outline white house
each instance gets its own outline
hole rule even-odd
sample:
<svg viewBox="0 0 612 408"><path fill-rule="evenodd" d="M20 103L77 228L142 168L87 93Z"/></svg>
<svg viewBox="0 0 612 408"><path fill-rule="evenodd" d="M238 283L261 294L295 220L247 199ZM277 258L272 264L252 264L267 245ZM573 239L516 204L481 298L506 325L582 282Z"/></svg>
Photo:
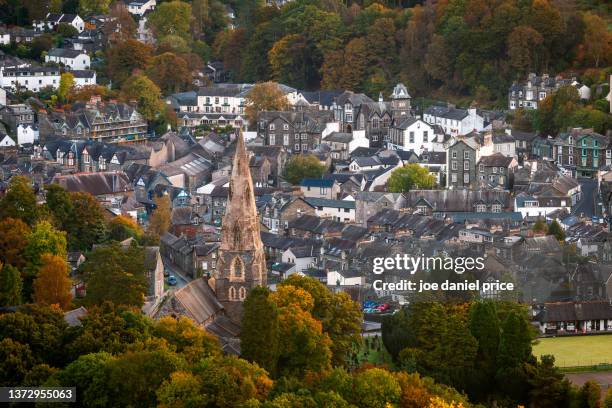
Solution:
<svg viewBox="0 0 612 408"><path fill-rule="evenodd" d="M10 43L10 33L7 31L3 29L0 29L0 45L9 45Z"/></svg>
<svg viewBox="0 0 612 408"><path fill-rule="evenodd" d="M19 124L17 127L17 141L20 146L24 144L31 143L39 139L39 131L37 127L31 124Z"/></svg>
<svg viewBox="0 0 612 408"><path fill-rule="evenodd" d="M0 134L0 148L5 147L11 147L16 146L16 144L14 140L9 136L5 134Z"/></svg>
<svg viewBox="0 0 612 408"><path fill-rule="evenodd" d="M445 133L452 136L465 135L473 131L480 132L484 130L484 117L478 114L477 110L472 108L468 109L461 109L450 107L437 106L435 105L426 109L423 116L424 121L432 125L439 125L443 129Z"/></svg>
<svg viewBox="0 0 612 408"><path fill-rule="evenodd" d="M317 259L320 254L320 250L317 246L308 245L289 248L282 253L282 263L291 263L295 265L296 272L300 273L316 265Z"/></svg>
<svg viewBox="0 0 612 408"><path fill-rule="evenodd" d="M13 90L21 89L25 89L36 92L48 86L57 89L60 81L60 70L56 67L35 67L30 66L26 67L0 68L0 87Z"/></svg>
<svg viewBox="0 0 612 408"><path fill-rule="evenodd" d="M520 212L523 217L539 217L537 216L545 217L549 214L556 211L561 210L571 211L571 198L557 202L556 200L547 205L543 205L538 198L521 193L515 197L514 207L516 212Z"/></svg>
<svg viewBox="0 0 612 408"><path fill-rule="evenodd" d="M356 204L354 199L350 195L348 199L340 200L316 198L305 198L306 202L314 207L316 215L322 218L330 218L335 221L351 223L355 221L355 216Z"/></svg>
<svg viewBox="0 0 612 408"><path fill-rule="evenodd" d="M153 11L156 6L156 0L132 0L127 5L128 11L132 14L139 17L143 16L149 10Z"/></svg>
<svg viewBox="0 0 612 408"><path fill-rule="evenodd" d="M414 151L415 153L420 154L425 151L444 151L443 140L438 139L441 137L443 139L443 135L436 135L434 127L420 119L412 117L407 117L395 125L390 128L388 148L394 150Z"/></svg>
<svg viewBox="0 0 612 408"><path fill-rule="evenodd" d="M70 72L74 77L76 87L85 86L96 85L97 79L96 71L92 70L74 70Z"/></svg>
<svg viewBox="0 0 612 408"><path fill-rule="evenodd" d="M88 70L91 64L90 57L84 51L71 49L59 48L54 48L49 50L45 58L45 62L54 62L64 66L72 70Z"/></svg>
<svg viewBox="0 0 612 408"><path fill-rule="evenodd" d="M346 270L335 270L327 272L327 281L329 285L346 286L364 286L366 283L364 275L358 271L350 269Z"/></svg>
<svg viewBox="0 0 612 408"><path fill-rule="evenodd" d="M64 23L73 26L79 33L85 30L85 24L83 19L78 15L72 14L52 13L48 13L44 20L34 23L35 28L40 31L48 30L52 30L56 29L59 24Z"/></svg>

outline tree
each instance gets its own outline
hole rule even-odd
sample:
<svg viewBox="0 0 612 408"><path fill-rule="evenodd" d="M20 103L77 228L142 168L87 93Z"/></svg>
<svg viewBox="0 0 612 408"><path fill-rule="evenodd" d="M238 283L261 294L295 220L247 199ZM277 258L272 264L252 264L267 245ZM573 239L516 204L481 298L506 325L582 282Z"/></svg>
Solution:
<svg viewBox="0 0 612 408"><path fill-rule="evenodd" d="M523 75L529 72L536 72L540 65L539 58L543 51L542 46L544 40L541 34L534 29L528 26L518 26L512 31L507 40L507 51L511 66L516 69L519 74Z"/></svg>
<svg viewBox="0 0 612 408"><path fill-rule="evenodd" d="M53 35L49 33L45 33L35 37L32 41L31 46L30 55L32 59L41 60L42 53L47 51L54 47L54 42Z"/></svg>
<svg viewBox="0 0 612 408"><path fill-rule="evenodd" d="M31 231L27 224L20 219L6 218L0 221L0 263L14 266L18 268L23 268L26 263L24 257L24 251L28 241L28 237Z"/></svg>
<svg viewBox="0 0 612 408"><path fill-rule="evenodd" d="M143 230L137 222L130 217L120 215L115 217L110 221L108 226L109 232L109 239L117 241L122 241L126 239L131 237L139 240L143 234Z"/></svg>
<svg viewBox="0 0 612 408"><path fill-rule="evenodd" d="M109 78L112 80L115 88L121 87L126 80L136 71L140 70L144 70L148 67L151 57L152 51L152 47L146 44L142 43L135 39L131 38L108 47L107 54L107 69Z"/></svg>
<svg viewBox="0 0 612 408"><path fill-rule="evenodd" d="M31 187L31 183L28 178L21 176L14 176L10 179L6 193L0 200L0 219L12 218L21 220L31 226L37 220L37 210L36 197Z"/></svg>
<svg viewBox="0 0 612 408"><path fill-rule="evenodd" d="M71 220L66 226L70 247L74 249L83 250L88 250L95 244L104 241L106 234L106 226L103 213L104 211L99 203L91 194L82 192L74 192L69 194L72 204Z"/></svg>
<svg viewBox="0 0 612 408"><path fill-rule="evenodd" d="M251 290L244 303L243 310L244 310L241 325L241 356L246 359L257 364L268 371L271 375L275 376L279 355L279 329L278 310L276 305L269 297L270 293L269 289L258 287Z"/></svg>
<svg viewBox="0 0 612 408"><path fill-rule="evenodd" d="M68 96L75 85L74 75L68 72L61 74L59 87L57 92L58 98L61 103L66 103L68 99Z"/></svg>
<svg viewBox="0 0 612 408"><path fill-rule="evenodd" d="M61 386L72 386L76 387L77 398L84 406L95 407L109 406L108 397L105 387L106 377L105 379L106 371L110 364L115 358L110 353L102 352L97 352L80 356L68 365L55 376Z"/></svg>
<svg viewBox="0 0 612 408"><path fill-rule="evenodd" d="M0 386L14 386L21 383L27 373L35 363L31 351L27 344L22 344L9 338L4 338L0 343Z"/></svg>
<svg viewBox="0 0 612 408"><path fill-rule="evenodd" d="M148 229L148 233L156 237L161 237L166 232L167 232L171 224L171 203L168 195L163 195L154 198L154 202L155 208L151 216Z"/></svg>
<svg viewBox="0 0 612 408"><path fill-rule="evenodd" d="M176 0L159 4L154 12L149 15L147 24L158 38L168 35L178 35L186 37L188 36L191 18L191 4Z"/></svg>
<svg viewBox="0 0 612 408"><path fill-rule="evenodd" d="M152 334L167 341L187 362L192 363L197 362L204 358L221 356L221 349L217 338L207 332L196 325L191 319L184 317L178 319L170 317L165 317L157 321L153 329Z"/></svg>
<svg viewBox="0 0 612 408"><path fill-rule="evenodd" d="M109 17L105 23L103 29L105 36L111 43L120 43L129 39L131 39L135 36L137 29L137 24L129 11L125 3L121 2L116 2L111 5Z"/></svg>
<svg viewBox="0 0 612 408"><path fill-rule="evenodd" d="M546 224L542 219L538 219L534 224L532 228L532 231L537 234L546 234L548 230L548 228Z"/></svg>
<svg viewBox="0 0 612 408"><path fill-rule="evenodd" d="M344 55L344 67L342 71L343 81L338 85L340 88L353 89L357 91L363 90L361 86L369 65L368 49L366 41L364 38L355 38L347 43Z"/></svg>
<svg viewBox="0 0 612 408"><path fill-rule="evenodd" d="M67 230L68 225L71 220L74 209L71 195L63 188L57 184L51 184L46 187L46 206L53 215L54 222L61 230Z"/></svg>
<svg viewBox="0 0 612 408"><path fill-rule="evenodd" d="M548 225L547 235L553 235L559 241L563 242L565 239L565 233L564 231L556 220L553 220L549 226Z"/></svg>
<svg viewBox="0 0 612 408"><path fill-rule="evenodd" d="M419 189L432 189L435 185L435 177L429 173L429 170L415 163L412 163L393 171L389 179L388 184L389 191L397 193L407 192L414 188Z"/></svg>
<svg viewBox="0 0 612 408"><path fill-rule="evenodd" d="M477 395L481 398L488 393L494 388L494 381L496 370L497 355L499 348L500 337L501 331L499 319L496 312L494 303L490 301L473 302L470 307L468 324L470 332L478 342L478 348L476 360L475 373L478 378L474 380Z"/></svg>
<svg viewBox="0 0 612 408"><path fill-rule="evenodd" d="M55 255L47 254L43 254L41 259L43 263L34 282L34 290L33 297L36 303L47 305L58 305L64 310L68 310L71 304L72 297L71 292L71 282L68 276L68 266L66 260Z"/></svg>
<svg viewBox="0 0 612 408"><path fill-rule="evenodd" d="M288 182L294 185L298 184L305 178L321 178L325 171L325 168L315 156L311 155L294 155L289 160L286 165L283 176Z"/></svg>
<svg viewBox="0 0 612 408"><path fill-rule="evenodd" d="M585 26L584 42L585 56L593 63L595 67L604 66L612 62L612 34L607 28L606 21L599 16L591 12L584 13L583 19Z"/></svg>
<svg viewBox="0 0 612 408"><path fill-rule="evenodd" d="M584 383L580 389L578 396L580 405L580 407L589 408L601 408L601 389L598 383L593 380L589 380Z"/></svg>
<svg viewBox="0 0 612 408"><path fill-rule="evenodd" d="M43 265L42 254L47 254L56 255L66 260L67 252L66 236L65 232L56 230L48 221L40 221L34 227L31 234L28 237L28 242L24 250L24 257L27 265L23 272L24 278L24 295L27 300L31 294L33 281L39 269Z"/></svg>
<svg viewBox="0 0 612 408"><path fill-rule="evenodd" d="M205 406L206 398L202 391L203 385L201 379L192 373L185 371L178 371L171 374L169 379L165 380L156 393L159 407L192 407Z"/></svg>
<svg viewBox="0 0 612 408"><path fill-rule="evenodd" d="M79 3L81 15L98 14L104 14L108 12L109 6L112 0L79 0Z"/></svg>
<svg viewBox="0 0 612 408"><path fill-rule="evenodd" d="M401 394L401 388L398 381L392 374L385 370L378 368L373 368L361 372L356 375L354 379L354 387L351 402L357 406L371 408L380 408L388 406L393 406L399 402Z"/></svg>
<svg viewBox="0 0 612 408"><path fill-rule="evenodd" d="M606 395L604 403L604 408L612 408L612 387L609 387L607 392Z"/></svg>
<svg viewBox="0 0 612 408"><path fill-rule="evenodd" d="M287 83L300 88L306 87L308 79L308 66L312 64L307 57L309 51L307 42L305 38L298 34L289 34L277 41L269 52L268 57L272 71L272 76L275 81Z"/></svg>
<svg viewBox="0 0 612 408"><path fill-rule="evenodd" d="M138 110L146 120L152 121L161 113L162 113L165 107L163 102L161 99L161 93L160 88L147 77L144 75L134 75L126 80L122 88L122 95L124 99L128 101L133 100L138 103Z"/></svg>
<svg viewBox="0 0 612 408"><path fill-rule="evenodd" d="M538 401L538 405L543 408L553 408L563 406L572 399L570 397L571 386L569 382L554 364L554 357L549 355L544 355L537 364L530 364L526 366L530 388L530 401Z"/></svg>
<svg viewBox="0 0 612 408"><path fill-rule="evenodd" d="M192 83L191 73L184 59L170 52L167 52L160 55L153 57L151 61L151 67L147 72L147 76L166 94L187 90Z"/></svg>
<svg viewBox="0 0 612 408"><path fill-rule="evenodd" d="M9 264L0 265L0 307L15 306L22 304L22 280L19 271L13 266Z"/></svg>
<svg viewBox="0 0 612 408"><path fill-rule="evenodd" d="M117 245L108 245L110 246L99 247L90 253L86 261L80 266L87 286L87 294L84 300L87 305L100 305L106 301L110 301L117 305L131 305L140 307L144 302L144 298L148 285L145 275L146 269L144 261L144 249L140 247L134 247L122 248Z"/></svg>
<svg viewBox="0 0 612 408"><path fill-rule="evenodd" d="M602 134L606 134L606 131L612 127L612 117L606 112L590 107L578 108L573 112L569 121L571 126L587 128L592 128L596 132Z"/></svg>
<svg viewBox="0 0 612 408"><path fill-rule="evenodd" d="M65 23L61 23L57 25L56 29L57 33L63 37L64 38L69 38L78 35L79 31L73 26L71 24Z"/></svg>
<svg viewBox="0 0 612 408"><path fill-rule="evenodd" d="M276 82L264 82L256 84L251 88L246 96L246 105L245 113L250 123L257 123L258 113L264 111L282 111L287 109L289 105L287 98Z"/></svg>

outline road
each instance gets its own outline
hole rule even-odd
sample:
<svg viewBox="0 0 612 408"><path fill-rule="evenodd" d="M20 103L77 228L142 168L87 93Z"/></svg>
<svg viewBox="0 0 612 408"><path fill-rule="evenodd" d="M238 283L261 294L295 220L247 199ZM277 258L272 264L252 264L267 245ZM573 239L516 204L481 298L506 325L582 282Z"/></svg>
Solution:
<svg viewBox="0 0 612 408"><path fill-rule="evenodd" d="M162 258L166 275L174 275L177 279L177 284L173 287L166 284L166 289L173 288L179 288L183 287L192 280L187 277L175 266L166 258L164 257Z"/></svg>
<svg viewBox="0 0 612 408"><path fill-rule="evenodd" d="M581 200L574 206L572 210L572 214L579 216L583 214L586 217L591 217L596 214L595 209L597 189L597 184L596 180L586 179L578 179L579 184L580 183L582 191L581 196Z"/></svg>

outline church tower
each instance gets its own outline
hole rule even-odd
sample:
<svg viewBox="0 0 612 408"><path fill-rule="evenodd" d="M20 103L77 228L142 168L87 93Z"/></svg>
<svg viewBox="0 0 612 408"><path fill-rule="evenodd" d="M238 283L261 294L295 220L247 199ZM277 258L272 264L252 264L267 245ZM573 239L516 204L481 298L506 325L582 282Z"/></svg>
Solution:
<svg viewBox="0 0 612 408"><path fill-rule="evenodd" d="M404 115L410 115L411 111L411 98L405 85L399 82L394 88L391 95L393 116L395 119L399 119Z"/></svg>
<svg viewBox="0 0 612 408"><path fill-rule="evenodd" d="M260 235L259 219L256 207L253 184L249 167L249 156L246 149L242 134L239 133L237 141L229 188L228 203L222 224L217 273L211 283L218 299L224 307L228 316L236 322L240 322L242 315L242 304L251 288L258 286L267 286L267 271L264 250Z"/></svg>

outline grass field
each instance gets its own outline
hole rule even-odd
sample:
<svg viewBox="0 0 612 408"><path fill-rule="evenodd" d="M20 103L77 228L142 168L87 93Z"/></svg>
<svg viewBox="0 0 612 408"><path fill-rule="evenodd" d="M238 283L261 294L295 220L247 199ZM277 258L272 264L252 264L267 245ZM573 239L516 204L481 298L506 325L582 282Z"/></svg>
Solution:
<svg viewBox="0 0 612 408"><path fill-rule="evenodd" d="M562 367L588 366L607 363L612 365L612 335L596 335L594 336L577 336L567 337L545 338L539 339L537 344L533 346L533 354L538 357L542 355L551 354L555 356L555 362L557 366Z"/></svg>

